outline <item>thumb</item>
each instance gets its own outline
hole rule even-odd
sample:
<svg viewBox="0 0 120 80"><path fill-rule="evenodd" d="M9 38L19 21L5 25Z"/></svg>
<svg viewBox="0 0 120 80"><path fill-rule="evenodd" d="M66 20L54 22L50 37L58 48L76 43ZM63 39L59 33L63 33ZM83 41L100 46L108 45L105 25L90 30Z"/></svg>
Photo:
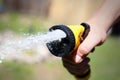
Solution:
<svg viewBox="0 0 120 80"><path fill-rule="evenodd" d="M91 33L89 33L89 34L86 38L80 45L78 48L77 53L75 57L75 61L76 63L80 63L87 54L88 56L88 54L100 41L99 37Z"/></svg>

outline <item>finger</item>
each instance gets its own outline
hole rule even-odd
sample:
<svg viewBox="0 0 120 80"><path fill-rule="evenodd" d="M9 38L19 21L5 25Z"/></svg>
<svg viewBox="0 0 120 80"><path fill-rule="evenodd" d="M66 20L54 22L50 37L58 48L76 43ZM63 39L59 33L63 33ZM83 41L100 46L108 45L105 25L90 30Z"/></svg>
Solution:
<svg viewBox="0 0 120 80"><path fill-rule="evenodd" d="M99 41L100 42L98 37L95 35L91 33L89 33L89 34L86 38L80 45L78 48L77 53L75 57L75 61L76 63L80 63L87 54L96 46L96 43L97 45Z"/></svg>

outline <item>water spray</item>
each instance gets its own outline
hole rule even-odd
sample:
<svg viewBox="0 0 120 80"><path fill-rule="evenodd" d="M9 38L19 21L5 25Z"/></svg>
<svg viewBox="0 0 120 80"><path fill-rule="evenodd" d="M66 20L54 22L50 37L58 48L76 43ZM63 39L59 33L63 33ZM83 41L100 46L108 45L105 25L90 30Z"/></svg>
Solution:
<svg viewBox="0 0 120 80"><path fill-rule="evenodd" d="M49 51L46 48L46 43L53 42L51 41L61 40L61 38L65 38L66 36L66 35L63 31L59 30L53 30L55 31L42 32L38 32L37 34L25 35L24 36L22 35L20 39L20 36L16 38L15 38L16 36L15 36L11 38L8 37L8 38L0 42L1 43L0 46L0 63L4 62L2 61L5 60L14 60L23 61L29 63L34 63L42 61L42 59L47 58L45 57L49 57L49 53L48 55ZM32 56L31 54L32 52Z"/></svg>
<svg viewBox="0 0 120 80"><path fill-rule="evenodd" d="M50 31L59 30L63 31L66 35L66 37L65 37L60 40L55 40L50 42L46 44L50 52L54 55L60 57L70 54L75 50L77 49L80 44L85 38L89 32L90 30L90 26L88 24L84 23L80 24L82 25L57 25L53 26L48 30Z"/></svg>

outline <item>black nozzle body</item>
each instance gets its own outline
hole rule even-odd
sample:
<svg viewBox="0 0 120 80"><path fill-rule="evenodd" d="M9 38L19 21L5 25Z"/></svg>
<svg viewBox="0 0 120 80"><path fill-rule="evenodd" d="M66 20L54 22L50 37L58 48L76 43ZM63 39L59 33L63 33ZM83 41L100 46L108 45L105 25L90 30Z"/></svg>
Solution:
<svg viewBox="0 0 120 80"><path fill-rule="evenodd" d="M60 41L58 40L53 41L46 44L50 52L54 55L60 57L62 57L66 55L70 54L70 51L71 53L75 46L75 40L73 32L66 26L64 25L57 25L52 27L48 30L50 31L55 30L59 30L57 29L64 31L65 32L67 36L66 37L61 39Z"/></svg>

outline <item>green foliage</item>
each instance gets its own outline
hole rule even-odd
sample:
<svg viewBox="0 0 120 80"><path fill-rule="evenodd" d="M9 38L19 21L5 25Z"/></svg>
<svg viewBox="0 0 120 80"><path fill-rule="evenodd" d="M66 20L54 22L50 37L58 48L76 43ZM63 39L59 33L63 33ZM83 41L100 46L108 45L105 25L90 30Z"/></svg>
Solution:
<svg viewBox="0 0 120 80"><path fill-rule="evenodd" d="M23 17L24 16L20 17L22 16L18 13L16 12L12 12L7 15L1 15L4 16L8 16L4 18L8 18L6 20L0 19L0 31L11 30L17 33L29 33L33 34L38 32L41 31L45 31L46 29L44 25L43 24L43 23L45 21L41 20L41 18L34 17L34 18L30 16L29 17L27 16L25 17L29 20L30 24L25 23L28 21L21 22L23 21L21 21Z"/></svg>
<svg viewBox="0 0 120 80"><path fill-rule="evenodd" d="M0 4L4 3L3 2L3 0L0 0Z"/></svg>

